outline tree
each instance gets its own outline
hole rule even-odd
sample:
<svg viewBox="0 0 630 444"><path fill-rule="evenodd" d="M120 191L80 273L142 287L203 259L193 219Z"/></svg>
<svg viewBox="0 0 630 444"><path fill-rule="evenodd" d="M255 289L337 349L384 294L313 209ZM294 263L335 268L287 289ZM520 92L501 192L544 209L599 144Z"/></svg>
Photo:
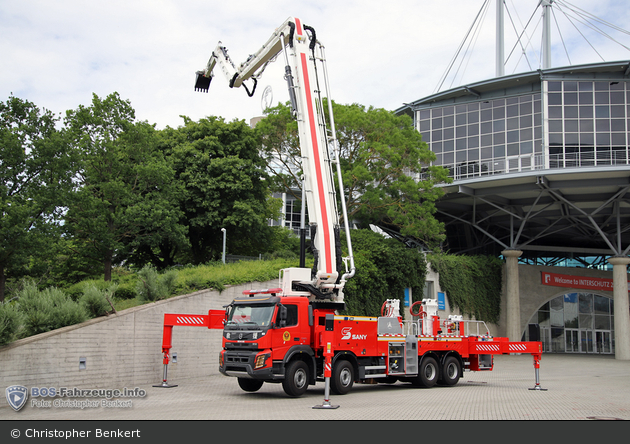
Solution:
<svg viewBox="0 0 630 444"><path fill-rule="evenodd" d="M264 162L259 153L260 142L253 130L243 121L236 120L226 123L222 118L214 117L203 118L196 122L184 116L184 125L174 129L169 127L162 131L161 147L171 159L176 173L176 180L181 183L182 189L178 199L183 213L183 222L187 225L190 251L187 261L197 264L219 259L222 249L222 228L227 229L227 250L248 255L266 251L272 233L267 223L267 219L279 217L279 202L270 198L269 186Z"/></svg>
<svg viewBox="0 0 630 444"><path fill-rule="evenodd" d="M443 191L434 185L449 181L447 169L430 165L435 158L408 116L397 116L392 112L356 104L340 105L333 102L336 130L349 219L362 225L381 224L397 229L404 235L413 236L433 246L444 239L444 227L432 216L435 212L435 201L443 195ZM262 139L269 170L274 174L276 187L286 189L301 189L299 178L301 174L299 141L297 134L297 125L291 117L289 106L281 104L267 111L268 115L256 127Z"/></svg>
<svg viewBox="0 0 630 444"><path fill-rule="evenodd" d="M135 113L130 103L124 100L115 92L103 100L94 94L91 106L68 111L65 120L68 135L81 161L77 177L77 183L66 218L66 224L70 233L77 243L82 244L81 252L102 264L105 281L111 280L111 270L115 260L122 261L131 257L139 247L154 248L166 239L172 242L185 242L185 228L180 224L181 214L175 198L178 191L173 170L164 155L157 147L157 131L148 122L135 122Z"/></svg>
<svg viewBox="0 0 630 444"><path fill-rule="evenodd" d="M403 299L405 288L411 288L413 293L422 295L427 269L427 265L424 255L416 249L407 247L400 241L385 237L368 229L351 230L352 241L355 256L356 272L354 277L348 280L344 289L346 308L343 314L358 316L378 316L384 301L388 299Z"/></svg>
<svg viewBox="0 0 630 444"><path fill-rule="evenodd" d="M42 111L31 102L11 96L6 102L0 102L0 301L4 300L7 269L19 274L19 269L28 266L29 259L38 252L45 243L49 236L55 236L65 200L65 194L71 186L71 163L68 155L67 146L56 127L58 120L49 110Z"/></svg>

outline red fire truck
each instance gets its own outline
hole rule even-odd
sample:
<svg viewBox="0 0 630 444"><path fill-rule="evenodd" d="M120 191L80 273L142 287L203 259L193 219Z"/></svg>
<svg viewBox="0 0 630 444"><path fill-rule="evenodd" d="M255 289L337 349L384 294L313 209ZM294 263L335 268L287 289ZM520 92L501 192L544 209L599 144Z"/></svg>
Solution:
<svg viewBox="0 0 630 444"><path fill-rule="evenodd" d="M208 315L165 314L162 346L164 369L163 386L167 386L167 369L173 326L198 326L223 329L222 349L219 355L219 372L235 378L244 391L258 391L264 383L281 383L286 394L297 398L318 381L325 381L325 406L329 406L329 390L336 394L347 394L356 382L407 382L416 386L455 385L466 371L488 371L493 369L493 355L531 353L536 371L536 389L540 389L538 372L542 349L541 342L511 342L506 338L492 338L482 322L465 320L459 315L440 320L436 299L426 299L411 305L412 320L404 320L400 313L399 300L394 297L384 302L380 316L371 317L339 315L345 308L343 289L346 282L355 272L352 248L344 196L340 198L349 257L341 258L340 229L333 178L333 162L337 169L338 188L343 194L343 188L331 101L329 97L324 50L313 29L296 18L289 18L277 29L263 47L237 68L220 41L203 71L197 71L196 90L207 92L217 64L227 78L231 87L244 86L250 96L254 93L257 81L267 64L282 52L286 63L285 74L294 115L298 123L304 181L303 187L307 205L314 262L313 268L300 267L281 270L278 288L247 291L224 310L210 310ZM328 116L325 118L323 97L328 97Z"/></svg>

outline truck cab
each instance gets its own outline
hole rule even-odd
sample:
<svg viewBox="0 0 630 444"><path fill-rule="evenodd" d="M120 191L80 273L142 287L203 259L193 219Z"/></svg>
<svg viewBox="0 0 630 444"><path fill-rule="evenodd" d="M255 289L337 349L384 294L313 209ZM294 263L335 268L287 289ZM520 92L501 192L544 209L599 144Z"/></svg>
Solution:
<svg viewBox="0 0 630 444"><path fill-rule="evenodd" d="M219 369L222 374L237 377L241 388L247 391L256 391L266 382L282 382L289 394L301 395L310 384L314 384L316 371L315 354L311 346L313 335L313 311L308 299L303 297L280 297L272 294L251 294L234 300L228 307L223 334L223 348L219 356Z"/></svg>

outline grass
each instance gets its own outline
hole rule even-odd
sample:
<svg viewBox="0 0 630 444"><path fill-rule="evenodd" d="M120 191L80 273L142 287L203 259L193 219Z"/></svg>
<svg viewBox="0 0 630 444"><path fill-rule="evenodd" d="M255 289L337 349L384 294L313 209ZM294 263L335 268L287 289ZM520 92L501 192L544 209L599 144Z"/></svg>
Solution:
<svg viewBox="0 0 630 444"><path fill-rule="evenodd" d="M191 293L199 290L212 289L221 292L228 286L243 284L251 282L265 282L279 278L280 269L298 266L295 259L275 259L271 260L246 261L225 264L221 263L214 263L198 266L188 266L167 270L158 274L154 271L148 272L144 269L138 272L118 268L112 271L112 282L106 282L102 279L86 280L64 288L51 287L40 291L33 282L26 282L19 298L9 304L0 304L0 345L41 332L80 322L86 319L111 313L110 300L116 312L158 300ZM147 293L152 291L153 295L147 298Z"/></svg>
<svg viewBox="0 0 630 444"><path fill-rule="evenodd" d="M295 260L285 259L276 259L265 261L244 261L233 263L214 263L196 266L188 266L177 268L177 275L174 286L174 291L169 297L182 295L205 289L213 289L222 292L226 286L237 285L252 282L265 282L278 278L280 269L297 266ZM114 301L114 306L117 311L144 304L137 297L124 299L116 297ZM127 274L126 279L129 287L129 278ZM137 280L135 274L132 279Z"/></svg>

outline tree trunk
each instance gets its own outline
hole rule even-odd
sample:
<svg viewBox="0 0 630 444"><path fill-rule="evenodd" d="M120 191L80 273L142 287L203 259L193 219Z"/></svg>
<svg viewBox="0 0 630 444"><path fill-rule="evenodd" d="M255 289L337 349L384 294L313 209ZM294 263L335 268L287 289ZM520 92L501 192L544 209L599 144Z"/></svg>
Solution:
<svg viewBox="0 0 630 444"><path fill-rule="evenodd" d="M0 303L4 302L5 296L5 285L6 281L5 270L4 266L0 266Z"/></svg>
<svg viewBox="0 0 630 444"><path fill-rule="evenodd" d="M110 250L106 255L104 262L104 281L111 281L112 269L112 258L113 254Z"/></svg>

